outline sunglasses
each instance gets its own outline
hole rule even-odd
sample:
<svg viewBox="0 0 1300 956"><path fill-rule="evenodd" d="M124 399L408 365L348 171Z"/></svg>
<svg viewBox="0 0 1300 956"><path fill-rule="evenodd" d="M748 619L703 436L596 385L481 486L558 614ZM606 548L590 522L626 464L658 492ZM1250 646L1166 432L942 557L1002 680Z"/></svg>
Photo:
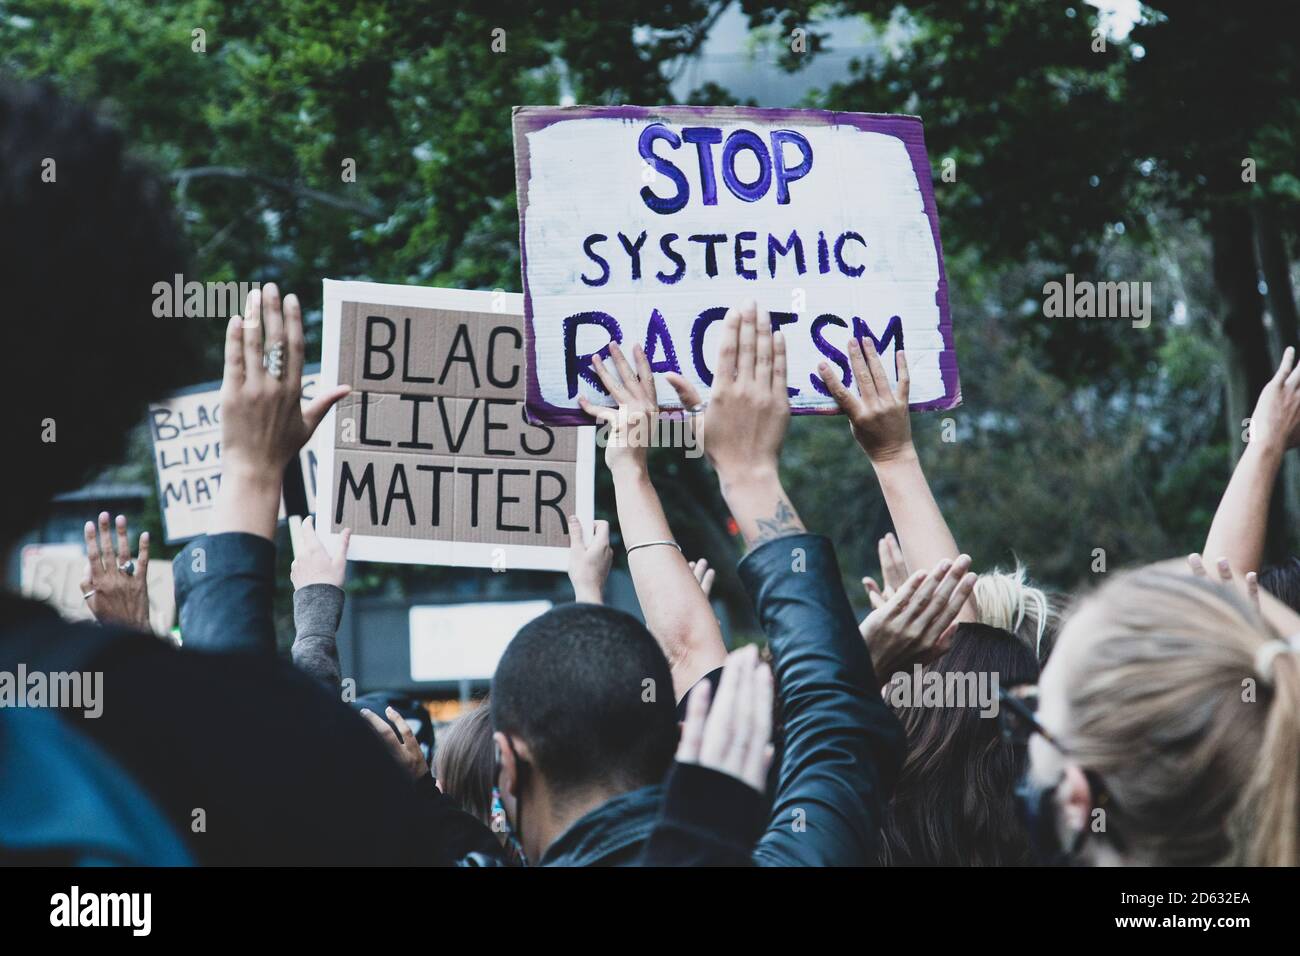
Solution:
<svg viewBox="0 0 1300 956"><path fill-rule="evenodd" d="M1030 738L1036 734L1042 738L1063 756L1071 756L1070 752L1058 738L1043 726L1036 716L1039 699L1037 685L1021 685L1010 688L999 688L1000 704L998 718L1000 730L1004 739L1014 747L1027 747ZM1099 775L1092 770L1082 769L1093 795L1093 807L1110 813L1117 812L1118 808L1109 789ZM1124 845L1122 839L1113 830L1108 834L1113 843L1123 851Z"/></svg>

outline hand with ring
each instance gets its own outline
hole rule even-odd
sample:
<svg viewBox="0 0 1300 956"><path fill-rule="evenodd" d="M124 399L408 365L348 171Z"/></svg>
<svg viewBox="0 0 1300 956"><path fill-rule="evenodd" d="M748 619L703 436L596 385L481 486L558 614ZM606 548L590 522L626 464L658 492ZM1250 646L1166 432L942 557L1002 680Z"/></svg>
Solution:
<svg viewBox="0 0 1300 956"><path fill-rule="evenodd" d="M149 556L149 535L146 531L139 536L137 557L133 560L130 553L125 515L118 515L116 519L116 546L110 531L109 512L100 512L97 530L94 522L87 522L84 529L88 568L86 576L81 583L82 593L93 616L102 624L115 624L147 632L151 631L147 579Z"/></svg>

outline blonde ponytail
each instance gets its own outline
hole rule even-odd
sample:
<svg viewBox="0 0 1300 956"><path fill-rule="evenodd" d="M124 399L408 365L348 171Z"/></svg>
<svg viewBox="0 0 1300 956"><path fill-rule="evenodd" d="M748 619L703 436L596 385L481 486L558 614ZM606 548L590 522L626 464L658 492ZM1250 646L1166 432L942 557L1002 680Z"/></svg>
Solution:
<svg viewBox="0 0 1300 956"><path fill-rule="evenodd" d="M1251 779L1245 801L1246 813L1254 823L1247 864L1262 866L1300 866L1300 649L1288 645L1271 656L1268 673L1260 675L1270 694L1269 712L1255 773Z"/></svg>
<svg viewBox="0 0 1300 956"><path fill-rule="evenodd" d="M1114 801L1108 819L1131 861L1161 865L1300 865L1300 654L1235 589L1188 575L1152 567L1119 575L1079 604L1066 623L1048 669L1058 671L1060 684L1044 675L1044 687L1062 686L1066 707L1061 735L1072 758L1103 781Z"/></svg>

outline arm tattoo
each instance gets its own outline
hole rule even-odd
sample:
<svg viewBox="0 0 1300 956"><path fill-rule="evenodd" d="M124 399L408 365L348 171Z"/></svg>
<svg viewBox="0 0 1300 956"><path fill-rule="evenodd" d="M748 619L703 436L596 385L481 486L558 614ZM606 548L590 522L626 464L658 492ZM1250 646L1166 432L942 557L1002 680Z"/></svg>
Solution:
<svg viewBox="0 0 1300 956"><path fill-rule="evenodd" d="M772 518L766 519L756 519L758 533L751 545L751 550L768 541L803 532L804 527L798 516L785 500L781 499L777 503L776 511Z"/></svg>

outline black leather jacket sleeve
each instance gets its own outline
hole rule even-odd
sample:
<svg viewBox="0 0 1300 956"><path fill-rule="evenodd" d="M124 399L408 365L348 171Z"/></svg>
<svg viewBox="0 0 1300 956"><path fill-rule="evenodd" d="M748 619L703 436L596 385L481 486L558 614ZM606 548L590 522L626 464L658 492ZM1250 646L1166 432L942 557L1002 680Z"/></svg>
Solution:
<svg viewBox="0 0 1300 956"><path fill-rule="evenodd" d="M773 540L755 549L740 563L739 573L753 601L772 653L782 729L782 752L776 792L768 825L753 855L759 865L784 866L862 865L874 862L884 803L890 797L905 750L904 729L882 701L868 652L846 595L832 544L822 535L800 534Z"/></svg>

